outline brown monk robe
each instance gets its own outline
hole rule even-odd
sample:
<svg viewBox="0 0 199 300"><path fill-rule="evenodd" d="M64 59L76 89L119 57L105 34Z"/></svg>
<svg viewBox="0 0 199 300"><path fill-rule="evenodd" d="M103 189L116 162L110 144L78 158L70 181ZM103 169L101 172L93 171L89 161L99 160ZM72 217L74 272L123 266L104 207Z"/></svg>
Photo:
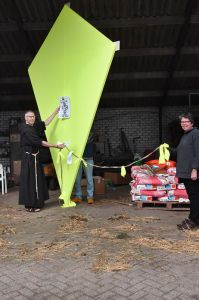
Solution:
<svg viewBox="0 0 199 300"><path fill-rule="evenodd" d="M31 111L27 111L25 114L25 123L21 127L21 143L22 153L21 172L20 179L19 200L19 204L23 204L28 212L35 212L39 211L44 205L44 201L49 198L46 181L42 166L39 160L39 148L42 146L49 148L51 147L60 149L64 148L64 144L55 145L48 142L40 139L34 127L35 121L35 114ZM53 119L57 113L59 108L57 108L49 118L44 122L42 122L44 127L50 123Z"/></svg>

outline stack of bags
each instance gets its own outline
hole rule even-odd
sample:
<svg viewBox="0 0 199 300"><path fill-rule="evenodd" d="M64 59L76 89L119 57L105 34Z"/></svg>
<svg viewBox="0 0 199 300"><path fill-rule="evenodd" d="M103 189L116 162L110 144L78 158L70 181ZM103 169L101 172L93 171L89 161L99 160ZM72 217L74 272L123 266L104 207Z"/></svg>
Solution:
<svg viewBox="0 0 199 300"><path fill-rule="evenodd" d="M157 160L152 160L141 166L133 166L131 170L131 176L133 180L130 183L131 189L132 201L162 201L166 202L168 201L189 202L188 196L185 189L184 184L178 183L178 179L175 175L176 173L175 162L169 161L164 164L160 165Z"/></svg>

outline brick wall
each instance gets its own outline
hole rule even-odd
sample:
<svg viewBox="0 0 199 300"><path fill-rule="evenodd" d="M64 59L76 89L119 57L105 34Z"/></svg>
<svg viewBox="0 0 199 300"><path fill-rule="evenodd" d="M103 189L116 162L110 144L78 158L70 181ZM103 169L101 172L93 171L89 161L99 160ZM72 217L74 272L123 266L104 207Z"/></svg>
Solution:
<svg viewBox="0 0 199 300"><path fill-rule="evenodd" d="M139 108L126 108L104 109L98 109L94 122L93 127L94 132L98 134L105 143L105 153L108 157L107 138L108 138L110 142L111 147L114 151L121 144L120 135L120 130L122 127L128 139L130 146L133 151L133 138L140 136L140 138L137 143L137 152L143 155L143 152L147 149L153 149L159 146L159 135L158 112L158 107L141 107ZM163 108L162 116L163 116L163 142L169 142L168 137L168 123L177 118L180 113L184 112L187 108L179 106L177 107L167 107ZM0 112L0 131L7 130L9 129L9 122L10 118L20 117L24 118L24 111L8 111L4 112ZM5 165L9 164L9 159L5 158L0 158L0 163L3 163ZM0 141L5 139L5 137L0 137Z"/></svg>
<svg viewBox="0 0 199 300"><path fill-rule="evenodd" d="M4 132L5 134L9 133L9 126L10 120L11 118L20 117L23 119L25 111L4 111L6 112L1 111L0 114L0 132ZM5 166L10 166L10 159L7 157L0 157L0 163L1 163ZM0 135L0 142L9 141L9 136L4 136ZM1 149L0 147L0 151L3 151L2 147Z"/></svg>
<svg viewBox="0 0 199 300"><path fill-rule="evenodd" d="M95 118L93 128L95 132L107 139L108 137L110 142L113 152L121 142L120 137L120 128L124 128L124 131L128 139L132 151L134 147L133 142L133 138L140 136L141 137L137 142L137 152L142 155L146 149L155 149L159 144L159 112L157 107L141 107L137 108L129 108L107 109L99 109ZM169 107L164 107L162 113L163 128L162 129L162 136L163 142L169 143L169 135L168 124L172 121L178 118L181 113L186 111L189 107L179 106L175 107L171 106ZM108 154L108 150L106 146L105 152Z"/></svg>
<svg viewBox="0 0 199 300"><path fill-rule="evenodd" d="M121 144L120 134L120 130L122 127L128 139L132 151L134 146L133 143L133 138L140 136L140 138L137 143L137 152L142 153L147 148L153 149L158 146L159 141L158 118L158 109L150 107L146 107L142 108L131 108L109 109L99 109L97 113L96 117L94 121L93 130L98 134L104 138L105 143L108 137L113 151ZM107 147L104 153L108 154Z"/></svg>

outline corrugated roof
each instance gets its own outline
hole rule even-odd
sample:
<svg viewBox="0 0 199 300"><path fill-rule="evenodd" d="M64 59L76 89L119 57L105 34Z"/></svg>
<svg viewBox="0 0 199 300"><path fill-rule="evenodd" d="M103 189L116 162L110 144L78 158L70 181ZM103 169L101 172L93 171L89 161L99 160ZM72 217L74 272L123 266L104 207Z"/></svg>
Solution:
<svg viewBox="0 0 199 300"><path fill-rule="evenodd" d="M199 51L199 5L197 0L75 0L71 0L71 8L92 24L113 41L120 40L121 50L117 52L114 58L101 100L100 105L106 107L149 105L169 105L178 104L180 100L185 103L190 92L199 91L199 72L197 72L199 65L198 61ZM20 99L24 99L20 104L28 108L35 106L34 96L28 76L27 71L28 66L39 49L55 20L66 2L62 0L0 0L0 101L1 109L7 109L11 107L15 107L14 103Z"/></svg>

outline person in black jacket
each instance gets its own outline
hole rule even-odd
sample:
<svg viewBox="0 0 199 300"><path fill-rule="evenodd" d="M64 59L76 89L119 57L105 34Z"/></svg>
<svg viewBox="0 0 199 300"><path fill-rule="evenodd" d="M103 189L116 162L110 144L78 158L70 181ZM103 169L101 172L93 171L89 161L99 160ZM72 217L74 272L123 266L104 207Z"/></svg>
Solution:
<svg viewBox="0 0 199 300"><path fill-rule="evenodd" d="M184 132L184 133L176 149L177 153L177 158L176 175L179 179L179 181L184 183L190 202L190 211L189 218L182 221L182 223L177 225L178 229L182 230L199 229L199 130L194 126L194 122L193 117L190 113L186 113L179 116L181 126Z"/></svg>

